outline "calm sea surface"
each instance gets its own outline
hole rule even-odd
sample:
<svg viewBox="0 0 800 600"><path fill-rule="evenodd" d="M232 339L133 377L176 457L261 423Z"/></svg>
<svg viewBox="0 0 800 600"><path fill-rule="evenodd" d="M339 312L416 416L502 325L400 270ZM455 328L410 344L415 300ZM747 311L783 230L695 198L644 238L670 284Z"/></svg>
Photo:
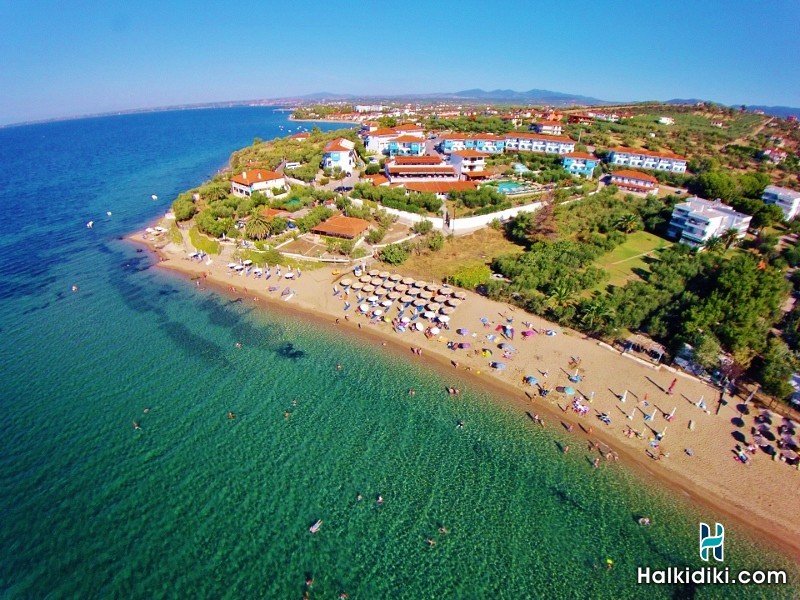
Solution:
<svg viewBox="0 0 800 600"><path fill-rule="evenodd" d="M466 390L457 402L445 394L439 375L308 323L196 290L190 283L153 269L152 256L119 239L164 213L177 193L200 183L224 165L230 153L257 138L272 139L298 127L272 108L237 108L130 115L0 129L0 398L3 420L0 448L0 595L4 598L301 598L308 578L313 578L312 598L459 598L791 598L799 594L797 567L726 524L725 565L733 570L789 568L794 587L637 586L636 566L698 568L698 521L715 522L715 516L644 483L618 466L594 470L584 452L558 453L558 433L534 429L477 390ZM307 530L317 518L325 521L316 536ZM641 515L651 516L651 528L637 526Z"/></svg>

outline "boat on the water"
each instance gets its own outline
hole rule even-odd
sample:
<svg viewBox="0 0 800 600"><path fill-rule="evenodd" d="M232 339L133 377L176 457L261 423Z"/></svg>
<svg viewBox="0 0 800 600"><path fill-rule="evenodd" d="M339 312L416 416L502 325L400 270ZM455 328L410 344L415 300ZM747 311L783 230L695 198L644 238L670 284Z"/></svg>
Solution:
<svg viewBox="0 0 800 600"><path fill-rule="evenodd" d="M310 527L309 531L313 534L313 533L317 533L320 529L323 522L322 520L318 520Z"/></svg>

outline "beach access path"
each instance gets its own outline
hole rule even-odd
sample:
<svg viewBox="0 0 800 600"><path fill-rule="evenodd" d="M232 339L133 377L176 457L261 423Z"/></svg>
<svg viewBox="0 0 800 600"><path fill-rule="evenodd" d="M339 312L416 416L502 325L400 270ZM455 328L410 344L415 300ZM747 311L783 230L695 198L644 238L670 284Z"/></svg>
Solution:
<svg viewBox="0 0 800 600"><path fill-rule="evenodd" d="M573 440L573 449L584 448L591 459L601 457L600 468L615 468L618 463L629 465L651 482L669 487L726 518L735 520L800 561L800 514L795 510L800 491L800 469L773 459L759 449L745 464L734 458L738 439L753 440L751 430L760 411L753 410L739 422L737 407L744 399L725 396L726 404L719 407L720 390L694 378L621 353L579 333L566 329L525 312L466 290L467 300L451 314L450 329L428 340L421 332L396 333L390 322L374 322L357 312L358 302L350 293L351 310L345 312L342 294L334 296L334 284L341 290L341 279L353 275L342 266L303 271L301 278L264 280L233 274L226 259L213 256L213 264L189 259L184 247L171 243L159 249L160 266L201 282L200 291L209 287L274 310L291 311L380 347L386 342L386 350L406 353L409 360L423 360L450 376L465 391L472 385L485 389L531 424L531 435L536 435L538 426L529 418L535 413L544 419L546 428L558 428ZM590 412L582 418L570 409L574 398L582 398ZM498 324L507 324L515 328L514 340L504 340L495 329ZM540 398L537 387L526 384L524 378L531 375L552 392ZM515 348L511 359L503 359L498 344L507 341ZM447 341L471 343L470 350L449 350ZM554 335L539 333L523 337L526 322L533 331L554 331ZM156 247L139 232L128 239ZM286 286L296 292L288 302L279 296ZM507 363L502 372L489 367L492 359ZM783 419L773 415L771 429L775 434ZM597 417L607 413L611 422L607 426ZM412 347L423 350L424 360L411 351ZM559 391L566 387L575 388L574 396ZM494 355L487 359L480 350L489 349ZM390 319L398 313L394 306L388 312ZM470 331L468 335L457 335L458 328ZM572 382L577 367L580 382ZM643 435L630 437L629 428ZM579 358L579 366L571 365L572 358ZM268 292L269 286L279 286L278 291ZM666 394L675 379L673 394ZM697 406L702 398L707 410ZM668 421L665 417L674 410L674 417ZM497 335L492 342L485 336Z"/></svg>

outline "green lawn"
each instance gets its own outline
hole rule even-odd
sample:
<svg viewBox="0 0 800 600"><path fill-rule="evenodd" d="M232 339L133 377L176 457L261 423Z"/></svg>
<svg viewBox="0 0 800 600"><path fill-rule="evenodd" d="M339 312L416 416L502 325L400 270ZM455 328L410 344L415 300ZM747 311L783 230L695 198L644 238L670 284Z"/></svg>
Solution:
<svg viewBox="0 0 800 600"><path fill-rule="evenodd" d="M594 264L610 273L610 279L596 286L592 291L604 290L608 285L621 286L637 276L633 269L649 269L645 260L646 254L670 246L671 242L647 232L640 231L629 235L626 242L601 257Z"/></svg>

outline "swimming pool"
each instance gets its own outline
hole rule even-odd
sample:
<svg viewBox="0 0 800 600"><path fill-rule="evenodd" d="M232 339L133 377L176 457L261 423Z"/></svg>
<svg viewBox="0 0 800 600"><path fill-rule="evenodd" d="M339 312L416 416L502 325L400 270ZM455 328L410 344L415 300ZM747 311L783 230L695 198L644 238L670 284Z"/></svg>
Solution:
<svg viewBox="0 0 800 600"><path fill-rule="evenodd" d="M517 189L521 187L521 184L511 181L500 181L497 186L499 192L505 194L513 193L519 190Z"/></svg>

